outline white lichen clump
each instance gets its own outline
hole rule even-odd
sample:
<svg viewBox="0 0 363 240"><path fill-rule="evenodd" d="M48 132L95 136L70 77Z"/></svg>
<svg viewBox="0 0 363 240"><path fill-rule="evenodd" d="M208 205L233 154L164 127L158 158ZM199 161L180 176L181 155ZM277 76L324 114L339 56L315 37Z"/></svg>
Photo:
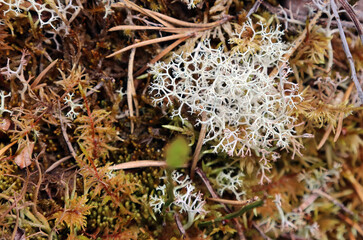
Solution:
<svg viewBox="0 0 363 240"><path fill-rule="evenodd" d="M200 4L202 0L180 0L183 2L186 4L187 4L188 9L190 9L194 8L199 4Z"/></svg>
<svg viewBox="0 0 363 240"><path fill-rule="evenodd" d="M37 20L40 24L40 29L47 25L49 25L57 31L64 30L67 36L69 32L69 25L76 17L79 13L82 7L78 1L70 0L65 0L64 2L59 0L49 1L23 0L0 0L0 4L8 7L3 13L4 16L9 13L14 13L17 17L20 13L27 12L34 11L37 15ZM67 19L68 25L62 20Z"/></svg>
<svg viewBox="0 0 363 240"><path fill-rule="evenodd" d="M1 117L3 113L8 112L11 116L13 112L5 108L5 100L8 96L9 98L11 97L11 93L10 93L6 95L5 96L5 92L4 91L0 91L0 117Z"/></svg>
<svg viewBox="0 0 363 240"><path fill-rule="evenodd" d="M80 114L74 110L77 108L82 108L83 106L82 104L78 104L76 103L72 100L74 93L68 93L66 97L64 99L64 103L68 105L71 108L66 115L66 116L72 120L74 120Z"/></svg>
<svg viewBox="0 0 363 240"><path fill-rule="evenodd" d="M155 78L151 85L150 89L155 104L175 104L172 117L185 117L185 110L199 116L197 124L206 124L207 132L204 142L216 140L215 151L223 151L231 155L243 156L250 155L252 150L262 155L262 159L276 159L277 154L270 149L275 148L288 148L292 141L296 150L295 130L296 118L291 114L297 103L303 99L298 92L298 85L288 81L288 75L291 71L284 57L289 50L289 45L285 43L281 39L283 32L278 29L267 28L260 22L259 30L255 30L251 21L247 21L235 38L230 39L230 43L235 46L232 51L225 52L223 48L213 49L208 41L202 42L185 58L177 54L170 63L159 62L152 66L151 73ZM278 68L276 74L271 74L271 69ZM206 116L205 121L201 120L203 112ZM240 46L248 40L250 44ZM249 35L249 40L242 35Z"/></svg>
<svg viewBox="0 0 363 240"><path fill-rule="evenodd" d="M232 176L234 172L233 170L230 170L226 173L222 171L217 175L216 180L218 187L218 193L221 197L225 191L231 192L235 195L236 199L240 201L241 200L241 196L245 195L247 193L243 190L241 190L243 185L243 181L242 179L245 175L241 172L233 176Z"/></svg>
<svg viewBox="0 0 363 240"><path fill-rule="evenodd" d="M305 239L321 239L321 237L319 229L319 225L315 222L311 224L304 219L305 213L311 214L308 212L285 212L282 208L282 200L280 194L275 194L275 198L273 201L275 204L278 211L280 220L280 224L276 223L275 221L270 219L266 222L260 225L266 224L264 231L267 232L273 230L277 231L278 226L282 232L296 232L297 236L300 236Z"/></svg>
<svg viewBox="0 0 363 240"><path fill-rule="evenodd" d="M182 228L187 229L192 226L193 222L197 220L200 216L204 216L207 212L204 209L205 202L202 197L202 192L196 192L191 180L190 180L189 176L183 176L183 174L176 171L172 171L172 181L176 183L176 185L173 189L174 200L171 204L178 207L180 213L187 213L188 217L188 221ZM156 188L156 190L161 192L161 195L154 195L150 197L150 206L153 207L154 212L160 213L165 203L168 196L166 194L166 185L161 185Z"/></svg>

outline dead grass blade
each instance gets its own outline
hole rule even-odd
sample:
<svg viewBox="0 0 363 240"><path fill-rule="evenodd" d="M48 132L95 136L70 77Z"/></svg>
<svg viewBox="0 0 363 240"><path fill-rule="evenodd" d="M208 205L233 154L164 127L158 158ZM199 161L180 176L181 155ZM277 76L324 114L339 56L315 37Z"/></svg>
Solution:
<svg viewBox="0 0 363 240"><path fill-rule="evenodd" d="M16 141L13 142L4 147L0 150L0 157L12 146L16 143L18 142Z"/></svg>
<svg viewBox="0 0 363 240"><path fill-rule="evenodd" d="M148 9L144 9L131 2L127 0L122 1L124 2L120 2L110 5L113 7L124 7L137 11L153 18L166 27L174 28L172 24L185 27L199 28L203 28L205 27L212 28L230 20L230 19L234 17L227 15L223 17L223 18L218 21L210 23L192 23L173 18L163 14Z"/></svg>
<svg viewBox="0 0 363 240"><path fill-rule="evenodd" d="M340 213L338 213L338 216L342 219L348 224L351 226L363 237L363 229L355 222L348 217Z"/></svg>
<svg viewBox="0 0 363 240"><path fill-rule="evenodd" d="M200 156L200 152L204 141L207 129L207 125L202 123L201 129L199 135L198 141L197 144L193 157L191 169L191 173L190 174L192 179L194 178L195 170L197 164ZM202 115L202 122L205 122L207 119L206 113L204 110L201 115Z"/></svg>
<svg viewBox="0 0 363 240"><path fill-rule="evenodd" d="M41 80L52 67L57 63L58 59L55 60L50 64L41 72L30 86L33 91L34 89L38 84Z"/></svg>
<svg viewBox="0 0 363 240"><path fill-rule="evenodd" d="M152 11L147 11L147 9L144 9L138 6L134 3L127 0L122 0L124 1L120 2L110 5L113 7L124 7L137 11L146 15L152 18L153 18L166 27L173 27L171 24L161 19Z"/></svg>
<svg viewBox="0 0 363 240"><path fill-rule="evenodd" d="M227 15L226 15L218 21L210 23L192 23L184 21L170 17L160 13L151 11L152 10L145 9L145 11L149 12L153 12L155 15L160 17L169 22L179 26L197 28L205 28L203 27L211 28L215 27L224 23L228 21L234 17Z"/></svg>
<svg viewBox="0 0 363 240"><path fill-rule="evenodd" d="M50 172L60 165L64 162L73 157L71 156L67 156L63 158L59 160L58 160L54 163L48 168L47 169L44 173L48 173Z"/></svg>
<svg viewBox="0 0 363 240"><path fill-rule="evenodd" d="M342 173L343 177L345 177L352 185L358 196L362 203L363 203L363 187L355 178L353 174L349 168L344 165L343 164L343 169L344 171Z"/></svg>
<svg viewBox="0 0 363 240"><path fill-rule="evenodd" d="M171 44L156 56L147 64L137 71L134 75L134 76L138 76L142 74L145 70L149 68L149 65L151 65L155 63L163 57L173 49L181 43L191 37L189 36L185 36L187 37L181 38L179 39L172 44Z"/></svg>
<svg viewBox="0 0 363 240"><path fill-rule="evenodd" d="M112 31L129 30L156 30L163 31L165 29L171 29L169 28L163 27L149 26L145 26L127 25L118 25L120 26L116 26L109 29L108 31Z"/></svg>
<svg viewBox="0 0 363 240"><path fill-rule="evenodd" d="M332 124L330 124L324 134L323 137L320 142L318 146L317 145L317 150L318 150L324 145L328 138L331 132L333 127Z"/></svg>
<svg viewBox="0 0 363 240"><path fill-rule="evenodd" d="M210 29L218 26L232 19L232 16L227 15L222 17L220 20L210 23L191 23L173 18L157 12L142 8L131 2L127 0L123 1L112 5L112 7L123 7L131 9L139 12L151 17L163 25L165 27L149 26L142 26L124 25L113 27L108 31L129 30L155 30L168 32L175 33L175 35L148 40L138 43L133 44L129 46L119 50L107 56L109 58L126 51L131 49L148 45L161 42L177 39L184 39L176 42L183 42L187 38L193 36L198 32L206 31ZM159 59L166 54L175 47L174 44L172 48L168 48L154 59ZM173 27L175 25L182 26L179 28Z"/></svg>
<svg viewBox="0 0 363 240"><path fill-rule="evenodd" d="M133 103L133 101L135 105L136 115L139 116L138 111L138 102L136 98L136 94L133 77L133 70L134 60L136 49L137 48L133 48L131 51L128 67L128 72L127 91L127 99L130 116L131 125L130 123L131 130L131 134L133 134L134 130L134 120L133 118L134 114Z"/></svg>
<svg viewBox="0 0 363 240"><path fill-rule="evenodd" d="M202 31L210 29L211 28L206 27L202 28L173 28L163 27L145 26L126 25L119 25L121 26L116 26L109 29L108 31L114 31L131 30L135 30L133 31L140 30L155 30L167 32L172 33L178 33L195 32Z"/></svg>
<svg viewBox="0 0 363 240"><path fill-rule="evenodd" d="M177 34L170 36L164 37L148 40L138 43L133 44L127 47L121 49L107 56L106 58L109 58L129 50L133 48L136 48L146 46L151 44L163 42L186 37L194 34L192 33L185 33L181 34Z"/></svg>
<svg viewBox="0 0 363 240"><path fill-rule="evenodd" d="M109 167L110 170L121 170L137 168L150 167L166 167L167 165L165 161L147 160L139 160L137 161L132 161L119 164L115 165ZM187 165L184 165L183 168L187 167Z"/></svg>
<svg viewBox="0 0 363 240"><path fill-rule="evenodd" d="M231 205L235 205L240 206L246 205L256 200L245 200L243 201L233 200L218 198L209 198L207 199L215 202L217 202Z"/></svg>

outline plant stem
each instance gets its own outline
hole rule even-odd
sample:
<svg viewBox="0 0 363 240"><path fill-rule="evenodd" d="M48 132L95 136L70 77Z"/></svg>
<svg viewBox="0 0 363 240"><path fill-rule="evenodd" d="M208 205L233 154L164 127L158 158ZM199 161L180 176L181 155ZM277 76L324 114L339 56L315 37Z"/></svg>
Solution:
<svg viewBox="0 0 363 240"><path fill-rule="evenodd" d="M222 217L217 218L211 221L202 222L197 225L200 227L205 227L225 220L232 219L239 216L252 209L263 205L264 201L262 200L249 204L238 211L228 214Z"/></svg>

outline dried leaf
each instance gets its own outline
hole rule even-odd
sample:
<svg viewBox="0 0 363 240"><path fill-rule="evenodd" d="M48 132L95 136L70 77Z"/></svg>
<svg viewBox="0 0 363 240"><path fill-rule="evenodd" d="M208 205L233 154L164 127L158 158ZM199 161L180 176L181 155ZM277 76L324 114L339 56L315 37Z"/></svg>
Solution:
<svg viewBox="0 0 363 240"><path fill-rule="evenodd" d="M5 118L0 118L0 130L6 132L9 128L11 124L11 121L9 119Z"/></svg>
<svg viewBox="0 0 363 240"><path fill-rule="evenodd" d="M24 168L30 165L31 163L31 157L33 150L34 146L34 142L29 142L21 151L15 158L15 162L20 168Z"/></svg>
<svg viewBox="0 0 363 240"><path fill-rule="evenodd" d="M14 240L24 240L26 239L25 235L25 231L23 229L19 228L18 227L14 237Z"/></svg>

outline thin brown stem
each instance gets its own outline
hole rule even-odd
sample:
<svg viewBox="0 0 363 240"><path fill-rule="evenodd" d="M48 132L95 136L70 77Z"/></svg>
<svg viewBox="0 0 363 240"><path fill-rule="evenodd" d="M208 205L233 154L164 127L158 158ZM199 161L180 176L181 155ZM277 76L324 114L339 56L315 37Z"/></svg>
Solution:
<svg viewBox="0 0 363 240"><path fill-rule="evenodd" d="M272 13L276 14L279 18L280 20L285 21L286 21L286 18L284 17L279 17L283 11L289 11L289 10L280 6L281 7L276 7L265 1L263 1L262 4L266 9ZM293 19L297 20L305 25L306 21L306 16L297 14L298 13L292 12L291 12ZM350 28L355 26L354 23L353 23L349 21L341 21L341 22L344 27L348 27ZM320 25L326 26L328 21L327 20L326 18L321 18L316 22ZM337 26L337 21L333 20L331 22L331 26Z"/></svg>
<svg viewBox="0 0 363 240"><path fill-rule="evenodd" d="M357 78L356 72L352 55L351 54L345 35L340 19L335 1L331 0L330 2L333 13L337 21L340 35L344 51L348 60L349 66L350 64L351 73L351 77L355 85L357 90L358 96L361 102L362 105L363 101L363 91L361 86Z"/></svg>
<svg viewBox="0 0 363 240"><path fill-rule="evenodd" d="M158 43L172 40L186 37L190 35L194 35L194 33L192 33L188 32L188 33L177 34L165 37L158 38L149 40L143 41L142 42L133 44L127 47L121 49L107 56L106 58L109 58L121 53L122 53L131 49L145 46L156 43Z"/></svg>
<svg viewBox="0 0 363 240"><path fill-rule="evenodd" d="M243 206L258 200L258 197L255 197L255 198L242 201L234 200L225 199L219 198L208 198L208 200L221 203L232 205Z"/></svg>
<svg viewBox="0 0 363 240"><path fill-rule="evenodd" d="M353 227L360 235L362 238L363 236L363 229L358 225L360 224L358 224L346 216L342 215L344 214L339 213L337 214L339 218L343 219L346 223Z"/></svg>
<svg viewBox="0 0 363 240"><path fill-rule="evenodd" d="M112 3L112 7L126 7L133 10L137 11L153 18L162 24L166 27L173 27L172 23L173 24L185 27L195 27L200 28L207 27L212 28L226 22L232 18L232 16L226 15L224 16L219 20L215 22L209 23L192 23L173 18L164 14L147 9L144 9L131 2L127 0L123 1L125 2L120 2L113 4Z"/></svg>
<svg viewBox="0 0 363 240"><path fill-rule="evenodd" d="M124 7L137 11L146 15L152 18L153 18L162 24L166 27L174 27L171 24L161 19L152 11L147 11L147 9L144 9L140 7L134 3L127 0L124 0L124 1L113 4L112 3L112 7Z"/></svg>
<svg viewBox="0 0 363 240"><path fill-rule="evenodd" d="M77 160L77 156L75 151L70 141L67 133L66 126L64 124L63 117L61 113L60 101L59 103L58 101L59 116L60 124L63 136L64 139L72 156L75 160Z"/></svg>
<svg viewBox="0 0 363 240"><path fill-rule="evenodd" d="M338 206L345 212L352 216L354 216L354 213L346 207L336 199L331 196L325 192L320 189L316 189L312 191L312 192L317 194L320 195L320 196L325 198L332 202L336 205Z"/></svg>
<svg viewBox="0 0 363 240"><path fill-rule="evenodd" d="M44 69L37 77L30 86L30 87L33 91L35 88L41 80L46 74L58 61L58 59L55 60Z"/></svg>
<svg viewBox="0 0 363 240"><path fill-rule="evenodd" d="M12 234L12 238L10 238L15 240L17 236L19 229L18 230L20 216L19 215L19 210L17 206L17 203L15 202L16 218L14 229L13 233ZM25 238L25 233L23 233L23 237Z"/></svg>
<svg viewBox="0 0 363 240"><path fill-rule="evenodd" d="M36 214L37 216L38 212L36 206L37 206L37 202L40 189L43 178L42 177L42 173L40 165L38 160L39 156L44 154L45 152L45 146L43 146L41 152L40 152L35 160L36 165L38 170L38 180L33 196L33 210Z"/></svg>
<svg viewBox="0 0 363 240"><path fill-rule="evenodd" d="M354 10L351 6L347 1L348 0L338 0L341 4L343 8L344 8L348 15L352 20L356 28L361 40L361 41L363 45L363 29L362 25L359 20L357 15Z"/></svg>
<svg viewBox="0 0 363 240"><path fill-rule="evenodd" d="M46 173L50 172L60 165L62 163L66 161L72 157L73 156L67 156L65 157L60 159L54 163L48 168L47 169L45 172Z"/></svg>
<svg viewBox="0 0 363 240"><path fill-rule="evenodd" d="M270 239L254 221L252 224L253 226L260 234L265 240L271 240L271 237Z"/></svg>
<svg viewBox="0 0 363 240"><path fill-rule="evenodd" d="M136 49L137 48L133 48L130 55L128 67L128 72L127 91L127 99L129 111L130 121L131 135L134 131L134 118L133 120L134 115L133 102L133 97L134 99L134 100L136 111L138 111L138 103L136 99L135 98L136 94L133 77L133 70L134 60Z"/></svg>
<svg viewBox="0 0 363 240"><path fill-rule="evenodd" d="M196 28L173 28L163 27L145 26L125 25L119 25L121 26L116 26L109 29L108 31L117 31L130 30L134 31L141 30L154 30L173 33L178 33L195 32L202 31L210 29L210 27Z"/></svg>
<svg viewBox="0 0 363 240"><path fill-rule="evenodd" d="M156 56L146 65L137 71L134 75L134 76L138 76L144 72L145 70L149 68L149 66L155 63L167 54L173 49L181 43L187 39L191 37L190 36L186 36L186 37L181 38L175 41L175 42L171 44Z"/></svg>
<svg viewBox="0 0 363 240"><path fill-rule="evenodd" d="M205 139L207 129L207 125L203 123L202 124L196 148L194 153L193 158L191 169L191 179L195 178L194 177L195 169L199 159L200 154L204 139ZM206 113L204 110L201 115L202 115L202 121L200 122L206 122L206 117L207 119Z"/></svg>
<svg viewBox="0 0 363 240"><path fill-rule="evenodd" d="M119 164L115 165L109 167L110 170L122 170L135 168L152 167L166 167L167 165L165 161L147 160L138 160L136 161L132 161ZM188 165L183 165L182 168L186 168L187 166Z"/></svg>
<svg viewBox="0 0 363 240"><path fill-rule="evenodd" d="M2 222L7 215L14 209L19 201L25 198L25 195L27 191L30 177L31 173L30 175L29 171L27 167L27 172L25 181L21 192L18 198L17 199L15 195L13 200L5 194L0 196L2 197L11 202L12 202L12 205L8 208L3 211L1 216L0 217L0 222Z"/></svg>
<svg viewBox="0 0 363 240"><path fill-rule="evenodd" d="M212 197L217 199L220 198L219 196L214 190L209 180L206 175L200 168L196 168L195 171L202 180ZM246 239L243 233L242 227L238 220L235 218L233 218L232 221L234 224L236 228L240 240L244 240ZM232 213L232 211L223 203L221 203L221 204L226 212L228 213Z"/></svg>
<svg viewBox="0 0 363 240"><path fill-rule="evenodd" d="M257 0L254 4L252 8L251 8L246 16L246 18L249 18L252 14L256 12L261 4L264 0Z"/></svg>
<svg viewBox="0 0 363 240"><path fill-rule="evenodd" d="M328 138L333 128L333 126L331 123L326 130L323 136L323 137L317 147L317 151L318 150L324 145Z"/></svg>
<svg viewBox="0 0 363 240"><path fill-rule="evenodd" d="M183 237L185 239L189 239L189 238L184 228L183 229L183 225L181 221L178 213L176 213L178 212L174 213L174 218L177 226L179 230L179 231Z"/></svg>
<svg viewBox="0 0 363 240"><path fill-rule="evenodd" d="M215 22L209 23L192 23L184 21L179 20L165 15L157 12L154 12L154 14L167 21L176 25L187 27L205 28L205 27L209 28L213 28L222 24L228 21L234 17L227 15L224 16L219 20ZM153 12L153 11L146 9L144 9L148 12Z"/></svg>

